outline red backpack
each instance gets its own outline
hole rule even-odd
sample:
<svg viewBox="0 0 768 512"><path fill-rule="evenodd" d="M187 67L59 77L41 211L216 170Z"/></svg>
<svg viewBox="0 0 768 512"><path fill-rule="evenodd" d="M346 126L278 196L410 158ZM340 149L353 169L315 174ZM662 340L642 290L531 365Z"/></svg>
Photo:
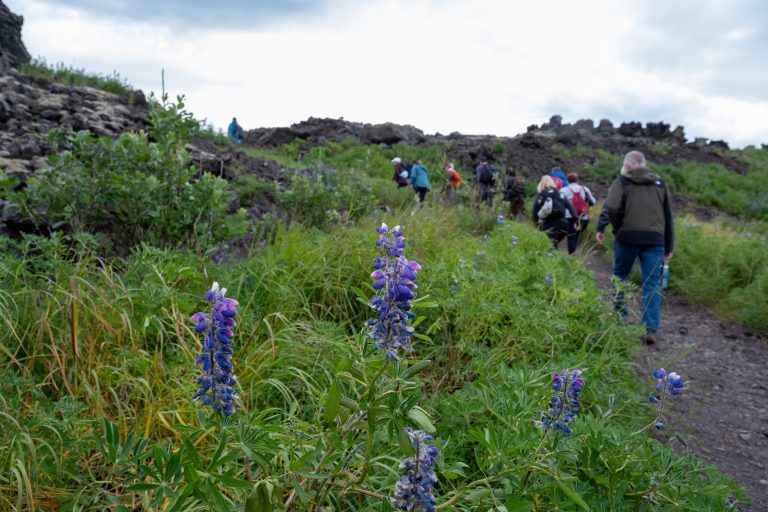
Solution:
<svg viewBox="0 0 768 512"><path fill-rule="evenodd" d="M583 187L579 186L578 191L573 190L573 196L571 200L572 205L576 211L579 216L589 213L589 206L582 194L584 193Z"/></svg>

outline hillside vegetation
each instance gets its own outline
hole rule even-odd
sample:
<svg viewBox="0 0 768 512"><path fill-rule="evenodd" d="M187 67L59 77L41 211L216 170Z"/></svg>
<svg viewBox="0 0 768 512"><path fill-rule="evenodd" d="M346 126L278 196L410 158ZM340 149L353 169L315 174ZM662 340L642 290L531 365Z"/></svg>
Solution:
<svg viewBox="0 0 768 512"><path fill-rule="evenodd" d="M527 223L497 220L497 211L476 210L465 187L455 205L439 201L440 169L451 145L371 146L348 141L308 148L302 140L270 149L245 148L254 159L278 161L284 169L277 180L243 173L230 181L195 169L184 144L193 137L211 140L229 151L229 144L199 131L181 102L152 105L150 134L126 133L113 140L75 131L50 134L57 151L49 167L18 189L8 176L1 197L40 231L0 239L0 318L6 329L0 365L0 510L265 510L398 510L408 483L436 499L434 509L467 511L600 510L728 510L743 496L738 487L688 453L675 428L673 395L660 404L648 402L657 380L643 367L648 381L639 383L632 361L639 329L618 321L579 260L552 251L547 238ZM660 169L677 192L707 206L707 188L689 177L695 172L749 210L733 209L730 220L705 225L694 218L681 219L673 287L754 325L764 328L766 303L765 210L742 195L745 182L765 192L766 150L744 151L750 171L737 179L725 168L683 163ZM211 313L211 300L222 299L216 281L239 303L231 325L216 335L215 367L226 369L230 357L236 376L234 414L224 414L193 398L209 352L197 311ZM417 283L414 299L398 288L403 314L380 331L369 299L382 295L374 257L382 257L381 223L402 227L405 257L421 266L402 286ZM431 171L433 189L424 208L416 208L412 191L394 188L389 161L393 156L422 159ZM407 323L414 352L398 348L396 360L384 353ZM615 156L606 153L590 165L595 169ZM414 481L398 480L415 469Z"/></svg>

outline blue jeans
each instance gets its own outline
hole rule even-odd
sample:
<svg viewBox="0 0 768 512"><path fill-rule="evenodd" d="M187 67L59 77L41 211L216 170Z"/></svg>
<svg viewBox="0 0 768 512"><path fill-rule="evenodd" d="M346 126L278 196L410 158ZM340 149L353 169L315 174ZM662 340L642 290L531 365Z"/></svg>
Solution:
<svg viewBox="0 0 768 512"><path fill-rule="evenodd" d="M661 275L664 253L664 246L649 246L625 244L616 241L614 249L613 275L624 281L628 279L633 263L639 257L642 280L642 301L643 305L642 322L650 332L656 332L659 328L659 324L661 301ZM615 298L615 309L625 316L628 314L623 292L617 292Z"/></svg>

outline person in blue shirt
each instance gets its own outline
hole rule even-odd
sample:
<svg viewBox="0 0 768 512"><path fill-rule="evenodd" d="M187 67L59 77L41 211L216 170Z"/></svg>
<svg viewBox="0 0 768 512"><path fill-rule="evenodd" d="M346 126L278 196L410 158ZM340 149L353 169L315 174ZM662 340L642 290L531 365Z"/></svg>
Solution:
<svg viewBox="0 0 768 512"><path fill-rule="evenodd" d="M413 163L410 174L410 181L412 186L418 195L420 206L423 206L425 196L428 191L430 186L427 168L418 160L414 160Z"/></svg>
<svg viewBox="0 0 768 512"><path fill-rule="evenodd" d="M238 123L236 117L233 117L231 122L228 127L227 131L227 135L230 140L235 143L240 144L243 142L244 134L242 127Z"/></svg>

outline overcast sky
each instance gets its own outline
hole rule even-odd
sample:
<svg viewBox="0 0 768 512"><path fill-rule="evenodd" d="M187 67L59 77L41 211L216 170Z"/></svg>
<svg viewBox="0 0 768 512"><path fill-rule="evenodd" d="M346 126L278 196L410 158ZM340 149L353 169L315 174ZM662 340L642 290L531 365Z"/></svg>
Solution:
<svg viewBox="0 0 768 512"><path fill-rule="evenodd" d="M583 118L666 123L685 126L688 138L724 139L735 146L768 143L768 3L761 0L611 0L526 2L509 0L231 0L224 2L193 0L4 0L11 10L26 17L22 36L31 55L100 73L118 72L138 89L160 92L162 67L168 93L185 94L191 111L222 129L236 115L243 127L286 126L313 116L373 123L388 121L416 126L427 132L514 135L559 113L567 123Z"/></svg>

